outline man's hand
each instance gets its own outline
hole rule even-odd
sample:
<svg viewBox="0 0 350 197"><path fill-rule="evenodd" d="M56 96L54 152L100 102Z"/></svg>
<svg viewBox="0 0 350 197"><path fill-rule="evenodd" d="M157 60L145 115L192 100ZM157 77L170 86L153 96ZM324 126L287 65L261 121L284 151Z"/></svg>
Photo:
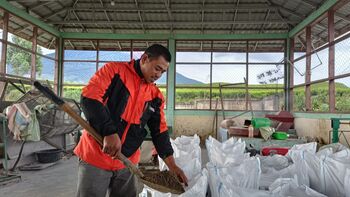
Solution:
<svg viewBox="0 0 350 197"><path fill-rule="evenodd" d="M168 167L170 172L173 172L177 176L180 181L181 182L185 184L185 186L188 186L188 180L186 176L182 170L182 169L177 166L175 162L174 158L171 154L171 156L168 156L164 161Z"/></svg>
<svg viewBox="0 0 350 197"><path fill-rule="evenodd" d="M112 157L117 157L118 154L121 150L121 142L119 137L118 134L114 134L106 136L105 136L103 140L103 147L102 151Z"/></svg>

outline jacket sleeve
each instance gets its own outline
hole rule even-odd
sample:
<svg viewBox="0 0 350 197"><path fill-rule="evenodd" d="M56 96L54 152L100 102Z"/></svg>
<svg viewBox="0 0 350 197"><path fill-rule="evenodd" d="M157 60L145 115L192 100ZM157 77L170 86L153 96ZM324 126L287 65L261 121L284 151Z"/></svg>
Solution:
<svg viewBox="0 0 350 197"><path fill-rule="evenodd" d="M83 88L81 97L81 101L82 109L84 113L86 118L89 122L92 127L95 128L98 133L104 137L118 132L108 110L104 105L107 98L107 91L115 75L118 74L118 67L112 63L106 63L101 69L96 72L87 85Z"/></svg>
<svg viewBox="0 0 350 197"><path fill-rule="evenodd" d="M162 159L164 159L174 153L173 149L171 145L170 139L166 122L164 112L164 99L160 92L159 93L159 98L154 99L153 103L152 101L152 107L153 105L155 111L154 112L149 120L147 124L151 132L152 140L155 147L159 155Z"/></svg>

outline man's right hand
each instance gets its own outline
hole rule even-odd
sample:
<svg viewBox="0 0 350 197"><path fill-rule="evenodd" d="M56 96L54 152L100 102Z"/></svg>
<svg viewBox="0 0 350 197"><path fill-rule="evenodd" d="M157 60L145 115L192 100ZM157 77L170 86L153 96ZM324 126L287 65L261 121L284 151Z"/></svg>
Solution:
<svg viewBox="0 0 350 197"><path fill-rule="evenodd" d="M103 140L103 147L102 151L112 157L117 157L118 154L121 150L121 142L119 137L118 134L114 134L106 136L105 136Z"/></svg>

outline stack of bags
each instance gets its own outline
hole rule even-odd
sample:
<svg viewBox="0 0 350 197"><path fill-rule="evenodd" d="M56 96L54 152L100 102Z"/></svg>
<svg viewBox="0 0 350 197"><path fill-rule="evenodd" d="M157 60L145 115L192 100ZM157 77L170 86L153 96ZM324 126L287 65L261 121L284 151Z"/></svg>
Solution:
<svg viewBox="0 0 350 197"><path fill-rule="evenodd" d="M225 142L221 143L210 137L206 142L210 162L207 165L209 173L209 183L212 197L234 196L241 197L248 196L252 197L283 196L310 196L314 197L323 195L308 187L309 180L307 174L300 167L306 166L306 163L302 156L301 151L297 150L292 154L292 158L288 156L285 157L276 155L272 157L263 157L261 156L251 157L246 153L244 153L245 147L245 142L231 138Z"/></svg>

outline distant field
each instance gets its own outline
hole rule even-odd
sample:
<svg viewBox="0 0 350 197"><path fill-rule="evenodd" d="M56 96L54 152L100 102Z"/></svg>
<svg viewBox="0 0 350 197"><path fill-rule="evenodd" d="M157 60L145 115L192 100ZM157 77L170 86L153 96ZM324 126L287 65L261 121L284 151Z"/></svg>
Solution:
<svg viewBox="0 0 350 197"><path fill-rule="evenodd" d="M196 85L181 85L181 87L176 87L176 102L190 104L197 100L210 99L210 88L208 84L198 84ZM328 83L327 82L311 86L312 104L313 111L328 111ZM350 112L350 88L341 83L336 83L336 110L342 112ZM249 85L249 88L272 88L270 89L250 89L249 92L252 98L252 99L259 100L272 95L278 95L283 96L283 89L272 89L278 87L284 87L281 85L278 86L274 85ZM294 111L305 111L305 88L294 88ZM245 89L236 89L227 87L223 89L222 93L224 99L230 99L245 98ZM79 102L82 86L64 86L64 97L72 98ZM6 92L6 100L16 101L22 94L10 85ZM219 91L218 84L213 84L212 93L214 99L219 97ZM160 85L160 89L166 97L166 88ZM25 88L29 91L29 86ZM245 86L237 86L241 88Z"/></svg>

